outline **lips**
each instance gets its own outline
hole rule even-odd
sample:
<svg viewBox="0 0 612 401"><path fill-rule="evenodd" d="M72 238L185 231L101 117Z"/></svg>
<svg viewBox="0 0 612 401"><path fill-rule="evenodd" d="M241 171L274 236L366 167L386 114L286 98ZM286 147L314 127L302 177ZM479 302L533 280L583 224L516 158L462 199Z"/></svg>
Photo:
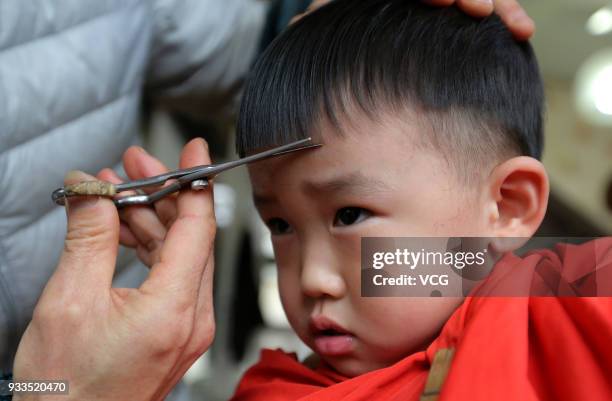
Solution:
<svg viewBox="0 0 612 401"><path fill-rule="evenodd" d="M314 339L315 351L322 355L334 356L345 355L353 351L354 347L354 336L350 332L328 317L321 315L317 315L310 318L310 329Z"/></svg>

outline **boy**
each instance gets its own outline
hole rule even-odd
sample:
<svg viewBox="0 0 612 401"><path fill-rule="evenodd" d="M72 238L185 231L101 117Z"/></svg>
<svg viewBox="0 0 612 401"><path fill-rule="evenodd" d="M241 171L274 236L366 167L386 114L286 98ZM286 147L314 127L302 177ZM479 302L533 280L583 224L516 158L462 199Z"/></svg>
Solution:
<svg viewBox="0 0 612 401"><path fill-rule="evenodd" d="M492 238L490 248L502 254L522 246L520 241L501 238L531 238L545 216L549 187L546 173L541 163L543 91L535 57L528 43L517 43L497 17L476 22L453 8L440 10L404 0L337 0L303 18L272 43L256 65L244 94L237 131L237 148L241 155L309 136L325 145L321 148L260 162L249 167L256 207L271 231L277 264L280 295L291 326L316 355L306 366L281 351L263 351L261 361L247 372L237 390L235 400L420 399L511 399L611 399L612 391L606 376L612 367L612 359L599 337L612 339L610 300L550 298L543 299L363 298L360 291L360 241L362 237L428 237L475 236ZM566 363L586 371L578 382ZM609 240L597 243L598 256L610 247ZM439 351L438 372L428 372Z"/></svg>

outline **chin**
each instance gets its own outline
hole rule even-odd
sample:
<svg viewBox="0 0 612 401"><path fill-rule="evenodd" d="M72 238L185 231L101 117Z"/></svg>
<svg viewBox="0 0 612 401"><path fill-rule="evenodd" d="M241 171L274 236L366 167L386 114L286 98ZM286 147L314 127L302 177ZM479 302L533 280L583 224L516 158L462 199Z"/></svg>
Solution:
<svg viewBox="0 0 612 401"><path fill-rule="evenodd" d="M347 377L354 377L379 369L389 366L391 364L386 364L367 361L351 356L347 356L343 357L323 357L326 363L339 373Z"/></svg>

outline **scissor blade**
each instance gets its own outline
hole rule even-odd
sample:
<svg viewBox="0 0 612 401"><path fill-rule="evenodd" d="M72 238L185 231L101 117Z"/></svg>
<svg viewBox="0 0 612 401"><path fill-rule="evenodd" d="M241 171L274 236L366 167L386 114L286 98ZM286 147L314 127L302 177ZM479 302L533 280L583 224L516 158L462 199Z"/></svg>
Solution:
<svg viewBox="0 0 612 401"><path fill-rule="evenodd" d="M278 156L298 151L323 146L320 144L307 144L311 141L311 137L285 145L274 148L239 159L216 165L210 165L211 169L205 174L198 176L194 174L192 179L202 178L216 175L223 171L247 164Z"/></svg>
<svg viewBox="0 0 612 401"><path fill-rule="evenodd" d="M184 169L180 169L156 176L138 180L131 181L115 185L116 191L119 192L153 186L158 186L163 184L170 179L178 179L181 181L191 181L201 178L211 177L223 171L246 164L253 162L299 150L322 146L318 144L312 144L306 145L311 141L311 137L274 148L242 158L232 161L219 164L203 165Z"/></svg>
<svg viewBox="0 0 612 401"><path fill-rule="evenodd" d="M317 148L322 146L322 144L310 144L308 145L302 146L295 148L283 151L277 152L267 157L275 157L281 155L290 153L311 148Z"/></svg>

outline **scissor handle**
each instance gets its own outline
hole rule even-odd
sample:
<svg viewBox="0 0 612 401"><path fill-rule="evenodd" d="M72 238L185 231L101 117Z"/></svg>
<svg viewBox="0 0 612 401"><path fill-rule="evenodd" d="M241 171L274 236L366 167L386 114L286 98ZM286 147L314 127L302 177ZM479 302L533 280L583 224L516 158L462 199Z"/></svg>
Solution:
<svg viewBox="0 0 612 401"><path fill-rule="evenodd" d="M117 208L134 205L151 205L164 197L180 190L188 184L190 185L199 180L207 180L207 178L199 178L200 173L198 170L197 172L181 176L174 182L166 186L161 189L150 194L145 194L133 195L117 198L113 200Z"/></svg>

